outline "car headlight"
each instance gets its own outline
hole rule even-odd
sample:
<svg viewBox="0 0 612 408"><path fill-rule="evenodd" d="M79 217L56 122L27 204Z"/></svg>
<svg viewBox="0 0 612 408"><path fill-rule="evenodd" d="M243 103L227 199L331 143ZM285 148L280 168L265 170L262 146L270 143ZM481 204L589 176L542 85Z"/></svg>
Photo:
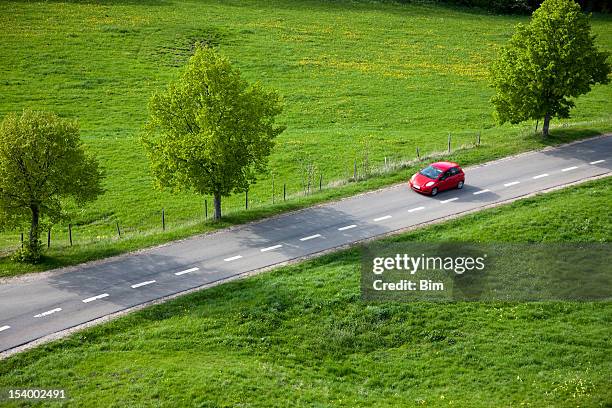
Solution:
<svg viewBox="0 0 612 408"><path fill-rule="evenodd" d="M413 181L414 181L414 179L416 175L413 175L410 180Z"/></svg>
<svg viewBox="0 0 612 408"><path fill-rule="evenodd" d="M425 184L427 185L424 186L428 187L432 186L436 183L432 181L429 182Z"/></svg>

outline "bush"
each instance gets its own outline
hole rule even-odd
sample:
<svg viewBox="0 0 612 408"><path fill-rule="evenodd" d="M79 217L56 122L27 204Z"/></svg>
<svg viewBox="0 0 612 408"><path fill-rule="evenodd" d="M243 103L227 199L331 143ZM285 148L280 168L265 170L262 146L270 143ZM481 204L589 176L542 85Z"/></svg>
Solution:
<svg viewBox="0 0 612 408"><path fill-rule="evenodd" d="M41 241L37 241L36 248L32 248L28 245L25 245L14 253L11 257L12 260L16 262L30 263L33 264L40 263L43 246Z"/></svg>

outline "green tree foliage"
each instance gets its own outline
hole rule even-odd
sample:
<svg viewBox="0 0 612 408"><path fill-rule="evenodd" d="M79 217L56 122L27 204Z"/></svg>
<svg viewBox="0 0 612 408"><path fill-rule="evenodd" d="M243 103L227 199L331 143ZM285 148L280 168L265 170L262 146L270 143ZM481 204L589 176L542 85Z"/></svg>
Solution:
<svg viewBox="0 0 612 408"><path fill-rule="evenodd" d="M201 194L210 194L214 196L215 219L221 219L221 197L247 190L249 185L255 182L257 173L265 171L274 140L285 128L275 126L275 118L282 110L280 97L276 92L265 90L257 84L251 86L242 78L239 70L232 67L228 59L219 55L211 48L198 47L179 78L170 84L166 91L155 93L149 103L150 118L142 139L149 156L158 187L176 190L189 190Z"/></svg>
<svg viewBox="0 0 612 408"><path fill-rule="evenodd" d="M26 241L23 251L18 252L17 257L23 260L35 262L40 258L42 246L39 239L41 222L55 223L64 216L62 209L63 200L69 198L80 204L93 200L102 192L101 182L102 174L96 160L84 152L79 136L79 127L76 121L63 119L52 113L26 110L20 115L13 113L7 115L0 125L0 228L12 228L29 223L29 237Z"/></svg>
<svg viewBox="0 0 612 408"><path fill-rule="evenodd" d="M444 3L468 7L475 7L500 13L523 14L529 14L538 8L543 0L434 0L438 3ZM578 2L584 11L603 12L610 12L612 8L609 0L579 0ZM413 0L400 0L399 3L409 3Z"/></svg>
<svg viewBox="0 0 612 408"><path fill-rule="evenodd" d="M591 34L590 17L582 12L580 6L572 0L545 0L539 9L535 11L528 25L519 24L508 45L504 46L491 69L491 81L496 93L492 99L497 119L501 123L507 122L518 123L531 119L544 119L543 132L545 137L548 133L550 119L554 117L567 118L571 108L575 106L573 98L588 93L594 84L604 84L609 82L610 65L608 61L608 53L598 50L595 44L595 36Z"/></svg>

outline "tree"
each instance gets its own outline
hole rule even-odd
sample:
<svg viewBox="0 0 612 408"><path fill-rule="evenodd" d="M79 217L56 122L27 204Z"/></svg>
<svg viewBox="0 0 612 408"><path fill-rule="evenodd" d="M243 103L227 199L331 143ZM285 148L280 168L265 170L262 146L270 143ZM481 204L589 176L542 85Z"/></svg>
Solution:
<svg viewBox="0 0 612 408"><path fill-rule="evenodd" d="M584 14L578 4L571 0L545 0L534 13L528 25L518 24L508 45L504 46L491 68L491 83L496 92L492 99L498 121L503 124L508 121L514 124L531 119L543 119L543 137L548 135L550 119L554 117L568 118L570 109L575 106L573 99L590 91L592 86L599 83L604 84L609 82L610 65L607 52L599 51L595 45L595 36L591 33L590 16Z"/></svg>
<svg viewBox="0 0 612 408"><path fill-rule="evenodd" d="M198 47L180 76L165 91L154 94L149 103L150 117L142 139L151 162L152 171L159 188L169 188L176 191L189 190L201 194L210 194L214 196L215 219L221 219L221 197L247 190L250 184L255 182L257 173L265 171L268 157L273 146L273 139L285 129L274 126L275 118L282 110L280 98L276 92L265 90L257 84L251 86L242 78L239 70L232 67L228 59L219 55L211 48Z"/></svg>
<svg viewBox="0 0 612 408"><path fill-rule="evenodd" d="M71 198L79 205L94 199L102 192L101 184L102 174L96 160L84 152L79 136L79 127L77 121L62 119L53 113L24 110L21 115L11 113L6 116L0 125L0 228L11 228L25 223L29 223L29 235L22 252L17 253L20 259L33 262L38 261L41 255L40 226L43 220L53 223L63 218L62 204L65 199Z"/></svg>

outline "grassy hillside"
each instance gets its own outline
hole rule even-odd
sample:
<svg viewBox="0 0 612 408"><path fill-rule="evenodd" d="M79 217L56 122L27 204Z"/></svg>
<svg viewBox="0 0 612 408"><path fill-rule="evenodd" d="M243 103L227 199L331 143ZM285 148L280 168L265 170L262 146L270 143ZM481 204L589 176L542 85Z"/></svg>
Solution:
<svg viewBox="0 0 612 408"><path fill-rule="evenodd" d="M542 302L538 303L389 303L367 304L359 300L360 255L354 249L206 290L159 305L0 362L0 386L66 388L72 399L67 406L250 406L449 406L472 407L509 406L606 406L612 399L609 385L612 349L609 333L612 316L611 303ZM522 201L409 233L392 240L473 240L501 242L607 241L612 235L609 208L612 192L610 178Z"/></svg>
<svg viewBox="0 0 612 408"><path fill-rule="evenodd" d="M2 1L0 12L0 114L28 107L52 110L66 116L80 118L85 145L99 157L107 173L105 196L85 209L73 209L74 241L86 247L52 252L53 258L44 267L66 264L145 245L209 228L197 223L203 219L202 198L189 194L174 195L154 191L138 135L146 118L148 98L153 91L166 85L189 56L194 41L215 45L243 70L245 77L281 91L287 106L281 120L289 128L279 139L271 160L277 202L285 182L290 196L302 190L303 167L310 162L317 167L316 181L322 173L323 183L351 177L355 159L362 174L365 155L372 167L413 157L417 146L425 153L445 149L448 132L452 133L454 146L473 144L476 132L481 132L483 147L459 152L455 158L468 164L544 145L528 134L533 125L495 127L492 122L486 70L498 47L510 37L514 25L527 17L499 16L429 5L336 1L151 1L49 2ZM572 118L557 129L553 143L612 129L612 86L597 87L587 96L579 99ZM250 192L251 205L267 213L279 210L261 207L272 200L272 175L267 175ZM612 52L612 19L596 15L593 24L600 46ZM344 194L399 180L406 174L396 172L369 184L350 185ZM257 215L235 213L245 205L243 196L224 201L224 210L236 214L232 222ZM19 230L0 235L0 255L18 244ZM67 246L66 225L54 228L53 247ZM172 233L160 236L162 207ZM124 242L110 241L116 234L116 221L123 230ZM4 275L13 273L10 265L2 269Z"/></svg>

